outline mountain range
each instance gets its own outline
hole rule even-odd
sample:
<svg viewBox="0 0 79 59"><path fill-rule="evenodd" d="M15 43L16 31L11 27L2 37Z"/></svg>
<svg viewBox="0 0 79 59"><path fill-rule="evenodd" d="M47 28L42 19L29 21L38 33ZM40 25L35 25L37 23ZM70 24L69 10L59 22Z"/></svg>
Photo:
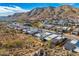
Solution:
<svg viewBox="0 0 79 59"><path fill-rule="evenodd" d="M75 8L69 5L62 5L64 6L57 7L53 7L49 6L47 7L35 8L30 11L22 13L15 13L14 15L10 15L6 17L2 16L4 17L0 17L0 20L24 20L22 21L31 20L40 20L53 19L64 19L75 20L79 20L79 8Z"/></svg>

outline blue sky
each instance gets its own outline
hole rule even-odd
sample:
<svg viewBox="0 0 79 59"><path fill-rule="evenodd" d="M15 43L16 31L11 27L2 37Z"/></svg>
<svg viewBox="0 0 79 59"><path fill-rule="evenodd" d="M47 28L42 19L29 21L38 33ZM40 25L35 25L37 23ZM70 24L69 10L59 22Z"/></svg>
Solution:
<svg viewBox="0 0 79 59"><path fill-rule="evenodd" d="M64 5L71 5L72 7L79 8L79 3L0 3L0 16L4 16L11 15L15 13L26 12L34 8L41 7L49 7L47 6L58 7Z"/></svg>

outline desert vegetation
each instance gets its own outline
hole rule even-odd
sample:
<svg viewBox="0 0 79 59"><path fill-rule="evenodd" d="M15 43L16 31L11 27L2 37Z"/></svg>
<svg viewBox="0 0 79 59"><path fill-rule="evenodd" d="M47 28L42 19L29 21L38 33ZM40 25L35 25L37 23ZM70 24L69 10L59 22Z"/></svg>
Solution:
<svg viewBox="0 0 79 59"><path fill-rule="evenodd" d="M50 48L51 41L50 43L50 41L44 42L39 39L40 38L33 37L33 36L28 34L24 34L23 32L16 30L8 28L5 23L0 23L0 55L3 56L31 56L32 55L40 49L42 48L44 53L45 51L46 53L46 55L49 56L78 56L79 54L79 53L72 52L67 50L63 49L63 47L57 46L54 48Z"/></svg>
<svg viewBox="0 0 79 59"><path fill-rule="evenodd" d="M25 34L20 31L19 31L5 27L7 26L3 24L0 24L0 55L28 55L30 53L34 52L34 50L36 50L40 48L43 44L41 41L36 38L31 36L32 35Z"/></svg>

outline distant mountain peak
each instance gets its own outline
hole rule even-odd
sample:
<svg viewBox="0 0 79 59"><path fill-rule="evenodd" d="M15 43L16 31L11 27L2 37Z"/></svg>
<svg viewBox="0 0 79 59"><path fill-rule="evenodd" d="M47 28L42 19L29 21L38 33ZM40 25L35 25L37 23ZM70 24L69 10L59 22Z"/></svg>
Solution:
<svg viewBox="0 0 79 59"><path fill-rule="evenodd" d="M61 8L74 8L70 5L63 5L61 6L59 7Z"/></svg>

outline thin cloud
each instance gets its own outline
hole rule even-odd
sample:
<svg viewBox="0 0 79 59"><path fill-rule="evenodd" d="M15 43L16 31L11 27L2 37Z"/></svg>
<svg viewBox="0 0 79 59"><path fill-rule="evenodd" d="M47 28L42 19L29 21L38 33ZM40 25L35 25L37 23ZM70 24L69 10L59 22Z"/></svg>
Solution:
<svg viewBox="0 0 79 59"><path fill-rule="evenodd" d="M15 13L20 13L29 11L30 10L26 10L18 6L11 7L5 6L0 6L0 16L4 16L11 15Z"/></svg>

